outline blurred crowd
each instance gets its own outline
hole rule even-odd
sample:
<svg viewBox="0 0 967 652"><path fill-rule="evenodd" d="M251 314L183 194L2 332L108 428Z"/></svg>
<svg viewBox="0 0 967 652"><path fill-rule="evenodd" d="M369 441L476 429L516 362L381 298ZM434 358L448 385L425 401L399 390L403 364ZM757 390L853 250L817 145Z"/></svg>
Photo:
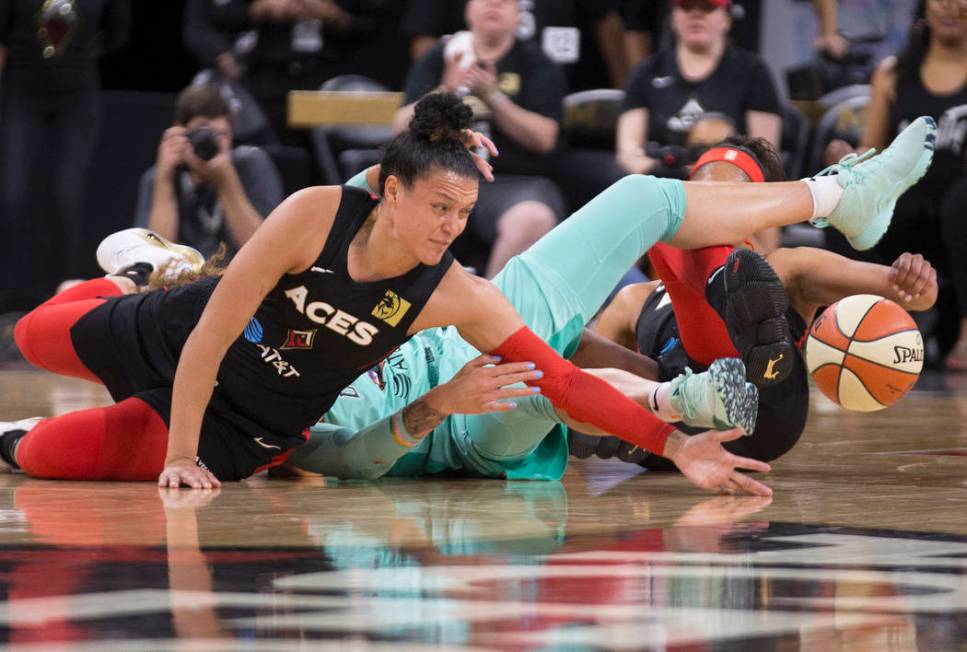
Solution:
<svg viewBox="0 0 967 652"><path fill-rule="evenodd" d="M925 254L941 273L941 300L920 326L931 335L931 357L952 369L967 368L967 0L812 0L303 0L184 0L181 41L197 62L197 74L176 99L168 128L154 135L154 165L143 169L127 224L141 225L212 255L223 245L231 257L286 194L304 185L340 183L379 159L379 147L406 126L416 100L441 89L461 94L474 111L475 129L493 138L501 154L492 160L497 181L483 186L467 232L456 245L459 259L488 277L599 191L625 174L638 173L684 178L703 149L735 133L762 138L781 154L787 178L811 175L842 157L881 148L914 117L926 113L939 121L938 153L925 179L902 199L888 236L869 256L888 265L902 250ZM103 117L98 104L100 58L125 46L132 33L132 0L0 0L0 313L19 314L52 293L55 283L83 269L79 234L86 229L85 194ZM290 90L400 90L403 100L392 125L293 129L287 123ZM756 234L754 246L765 254L783 242L847 250L829 232L794 230ZM628 277L641 278L648 270L635 268Z"/></svg>

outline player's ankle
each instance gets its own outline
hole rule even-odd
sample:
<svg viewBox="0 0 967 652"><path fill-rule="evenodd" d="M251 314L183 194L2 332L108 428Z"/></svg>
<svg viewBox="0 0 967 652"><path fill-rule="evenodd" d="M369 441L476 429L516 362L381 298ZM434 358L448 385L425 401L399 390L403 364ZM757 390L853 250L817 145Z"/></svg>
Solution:
<svg viewBox="0 0 967 652"><path fill-rule="evenodd" d="M835 175L802 179L810 191L813 202L813 208L810 219L823 218L833 213L843 194L843 189Z"/></svg>
<svg viewBox="0 0 967 652"><path fill-rule="evenodd" d="M649 397L649 407L656 416L665 422L672 423L678 422L682 420L682 415L672 406L671 397L671 382L666 382L655 385Z"/></svg>

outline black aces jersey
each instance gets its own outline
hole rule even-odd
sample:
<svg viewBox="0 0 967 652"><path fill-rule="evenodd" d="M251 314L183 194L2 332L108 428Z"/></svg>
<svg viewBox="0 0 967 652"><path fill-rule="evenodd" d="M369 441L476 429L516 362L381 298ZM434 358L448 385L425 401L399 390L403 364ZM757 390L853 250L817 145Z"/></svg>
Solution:
<svg viewBox="0 0 967 652"><path fill-rule="evenodd" d="M243 432L263 435L282 449L302 443L301 432L327 411L345 386L408 339L407 332L454 260L448 251L437 266L418 265L403 276L372 282L356 282L350 277L347 264L349 245L378 202L369 192L345 186L328 240L316 261L303 274L285 275L264 299L238 339L229 348L218 371L217 383L208 409L236 424ZM94 328L75 328L72 334L80 358L103 380L116 400L150 388L171 387L183 344L199 319L219 279L212 276L176 289L115 298L85 316L78 325L99 312L100 342L92 343Z"/></svg>

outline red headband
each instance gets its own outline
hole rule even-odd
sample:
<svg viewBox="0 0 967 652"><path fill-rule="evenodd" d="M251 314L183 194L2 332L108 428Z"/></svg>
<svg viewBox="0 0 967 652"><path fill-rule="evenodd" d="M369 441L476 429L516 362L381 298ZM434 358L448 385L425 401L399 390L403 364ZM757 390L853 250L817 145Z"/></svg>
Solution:
<svg viewBox="0 0 967 652"><path fill-rule="evenodd" d="M736 166L748 176L752 182L764 182L765 180L761 167L751 155L740 149L728 146L721 146L707 150L694 164L691 174L693 175L703 166L716 162L727 162Z"/></svg>

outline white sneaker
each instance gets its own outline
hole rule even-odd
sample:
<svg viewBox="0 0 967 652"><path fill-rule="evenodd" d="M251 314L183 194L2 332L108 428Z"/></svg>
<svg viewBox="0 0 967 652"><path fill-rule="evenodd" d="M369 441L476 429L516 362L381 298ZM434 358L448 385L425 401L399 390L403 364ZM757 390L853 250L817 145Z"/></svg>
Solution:
<svg viewBox="0 0 967 652"><path fill-rule="evenodd" d="M11 422L0 422L0 436L12 431L23 431L28 432L34 428L39 422L49 417L33 417ZM0 472L4 473L11 472L16 469L2 459L0 459Z"/></svg>
<svg viewBox="0 0 967 652"><path fill-rule="evenodd" d="M99 266L109 275L115 275L138 263L146 263L156 270L168 264L167 272L169 276L176 277L186 271L199 272L205 261L201 253L191 247L172 243L154 232L143 228L130 228L109 235L98 246L96 255Z"/></svg>

